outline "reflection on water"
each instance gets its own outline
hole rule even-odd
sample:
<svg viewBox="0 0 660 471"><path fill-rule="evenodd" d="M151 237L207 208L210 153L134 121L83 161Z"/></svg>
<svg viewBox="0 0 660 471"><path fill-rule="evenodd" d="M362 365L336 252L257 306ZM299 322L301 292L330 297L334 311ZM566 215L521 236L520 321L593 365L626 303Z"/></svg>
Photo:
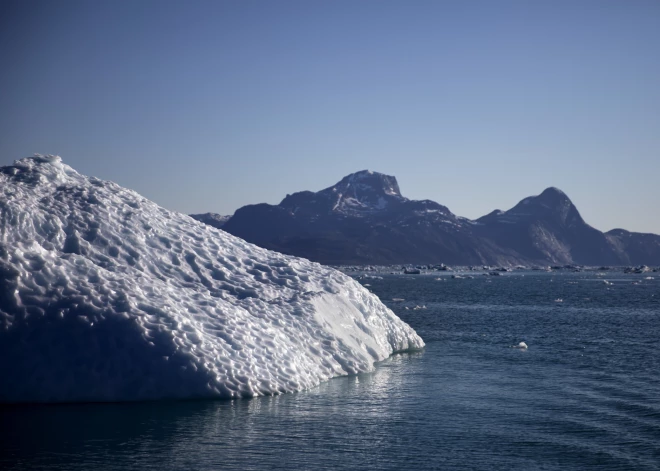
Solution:
<svg viewBox="0 0 660 471"><path fill-rule="evenodd" d="M587 469L658 470L660 461L660 280L642 280L641 284L606 285L593 282L594 274L579 274L487 277L439 282L430 277L372 279L370 288L383 299L405 298L390 306L428 342L425 351L395 355L380 364L373 373L334 379L306 392L248 400L20 407L0 407L0 469L89 470L235 470L302 469L310 470L411 469L493 470L528 469L579 470ZM527 350L510 348L522 340L530 346ZM416 305L426 305L426 309L413 310Z"/></svg>
<svg viewBox="0 0 660 471"><path fill-rule="evenodd" d="M382 433L380 423L406 421L400 402L415 383L408 364L423 357L423 352L395 355L381 363L373 373L333 379L312 390L301 393L234 401L180 401L149 403L0 407L2 453L0 465L3 469L125 469L130 466L145 469L283 469L293 466L325 468L332 467L329 461L346 453L364 453L365 440L370 443ZM319 447L328 449L328 456L319 453ZM358 442L346 440L353 435Z"/></svg>

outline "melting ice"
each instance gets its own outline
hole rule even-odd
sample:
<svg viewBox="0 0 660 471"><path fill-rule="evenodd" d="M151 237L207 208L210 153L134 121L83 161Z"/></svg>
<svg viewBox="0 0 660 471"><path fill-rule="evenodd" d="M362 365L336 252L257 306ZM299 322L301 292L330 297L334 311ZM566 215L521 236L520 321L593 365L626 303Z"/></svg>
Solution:
<svg viewBox="0 0 660 471"><path fill-rule="evenodd" d="M349 277L319 264L262 249L182 214L170 211L117 184L82 175L53 156L34 156L0 169L0 379L0 402L112 401L201 397L248 397L306 389L332 377L371 370L374 363L397 351L424 347L422 339L372 294Z"/></svg>

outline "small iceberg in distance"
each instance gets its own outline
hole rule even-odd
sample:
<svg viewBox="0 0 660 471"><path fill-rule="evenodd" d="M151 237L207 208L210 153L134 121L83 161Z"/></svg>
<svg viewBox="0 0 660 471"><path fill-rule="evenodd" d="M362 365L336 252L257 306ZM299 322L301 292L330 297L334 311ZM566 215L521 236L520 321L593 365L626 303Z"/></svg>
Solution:
<svg viewBox="0 0 660 471"><path fill-rule="evenodd" d="M512 348L523 349L528 349L528 346L523 340L516 345L512 346Z"/></svg>
<svg viewBox="0 0 660 471"><path fill-rule="evenodd" d="M0 168L0 201L3 235L0 246L0 402L86 402L205 398L241 398L305 390L333 377L373 370L375 363L396 352L423 348L425 342L374 295L352 278L335 270L310 261L265 250L180 213L166 210L133 191L107 181L81 175L58 158L37 156Z"/></svg>

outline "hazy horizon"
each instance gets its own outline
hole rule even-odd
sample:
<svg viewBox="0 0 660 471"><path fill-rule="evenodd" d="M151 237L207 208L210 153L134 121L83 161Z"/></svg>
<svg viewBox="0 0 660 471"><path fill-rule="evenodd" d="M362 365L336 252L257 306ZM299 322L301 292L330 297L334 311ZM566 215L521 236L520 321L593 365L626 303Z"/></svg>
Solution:
<svg viewBox="0 0 660 471"><path fill-rule="evenodd" d="M0 166L37 152L57 154L79 172L119 183L170 209L188 213L214 212L229 215L243 205L265 202L277 205L285 195L303 190L320 191L348 174L365 169L396 176L404 197L435 200L460 216L475 219L497 209L505 210L553 185L566 193L589 224L604 232L616 228L660 234L658 178L660 171L660 65L656 55L660 39L660 3L652 1L464 2L226 2L66 2L8 1L0 5L0 52L4 66L0 72Z"/></svg>

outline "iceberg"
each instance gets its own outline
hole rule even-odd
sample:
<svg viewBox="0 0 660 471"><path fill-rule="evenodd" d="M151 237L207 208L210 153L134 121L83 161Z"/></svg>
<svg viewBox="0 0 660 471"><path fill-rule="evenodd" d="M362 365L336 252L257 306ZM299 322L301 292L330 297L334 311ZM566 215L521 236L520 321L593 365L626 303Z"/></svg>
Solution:
<svg viewBox="0 0 660 471"><path fill-rule="evenodd" d="M424 341L375 296L353 279L329 267L260 248L185 215L162 208L133 191L107 181L81 175L56 156L35 155L0 169L0 402L46 402L127 401L184 398L240 398L300 391L336 376L366 372L394 352L424 348Z"/></svg>

